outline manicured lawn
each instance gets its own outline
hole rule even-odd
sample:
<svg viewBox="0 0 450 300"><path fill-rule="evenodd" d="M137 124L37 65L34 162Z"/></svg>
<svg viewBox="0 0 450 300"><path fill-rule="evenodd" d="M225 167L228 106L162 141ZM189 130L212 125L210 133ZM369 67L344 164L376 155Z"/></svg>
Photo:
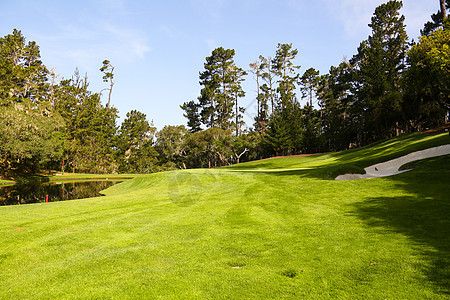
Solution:
<svg viewBox="0 0 450 300"><path fill-rule="evenodd" d="M429 136L415 134L382 142L357 150L311 157L270 159L226 168L176 171L140 176L106 189L107 197L40 204L0 207L0 298L17 299L55 298L244 299L444 299L449 298L450 258L450 155L418 162L413 171L391 177L354 181L334 181L333 177L344 170L357 169L413 151L450 142L448 134Z"/></svg>

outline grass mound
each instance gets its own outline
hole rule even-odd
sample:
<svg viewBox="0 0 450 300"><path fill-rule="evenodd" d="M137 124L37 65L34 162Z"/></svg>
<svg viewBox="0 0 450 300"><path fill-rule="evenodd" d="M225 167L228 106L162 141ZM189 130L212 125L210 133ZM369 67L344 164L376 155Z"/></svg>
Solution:
<svg viewBox="0 0 450 300"><path fill-rule="evenodd" d="M0 298L141 298L190 299L269 299L273 298L318 299L426 299L447 298L449 293L450 213L449 197L450 159L448 155L420 162L413 171L386 178L355 181L333 181L336 175L427 148L450 143L448 134L430 135L413 134L377 143L360 149L308 157L269 159L225 168L176 171L140 176L104 190L107 197L0 208Z"/></svg>

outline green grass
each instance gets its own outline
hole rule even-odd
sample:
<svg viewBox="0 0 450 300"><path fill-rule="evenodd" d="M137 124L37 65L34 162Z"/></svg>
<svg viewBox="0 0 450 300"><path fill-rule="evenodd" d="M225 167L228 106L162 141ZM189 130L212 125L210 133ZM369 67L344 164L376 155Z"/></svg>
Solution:
<svg viewBox="0 0 450 300"><path fill-rule="evenodd" d="M174 171L141 176L125 181L106 190L107 197L40 204L0 207L0 299L70 298L170 299L448 299L450 295L449 272L450 156L429 159L416 164L414 170L391 177L354 181L333 181L334 176L342 170L362 167L414 151L450 142L448 134L432 135L410 135L378 143L361 149L312 157L271 159L243 164L227 168Z"/></svg>

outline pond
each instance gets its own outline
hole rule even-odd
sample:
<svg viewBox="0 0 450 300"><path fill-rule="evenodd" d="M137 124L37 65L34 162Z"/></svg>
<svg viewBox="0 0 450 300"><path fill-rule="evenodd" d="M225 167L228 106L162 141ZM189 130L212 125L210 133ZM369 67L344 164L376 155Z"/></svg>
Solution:
<svg viewBox="0 0 450 300"><path fill-rule="evenodd" d="M34 203L40 203L60 201L87 198L101 196L99 192L121 181L114 181L99 180L95 181L85 181L63 182L35 182L23 184L17 184L0 187L0 206L9 205L16 205Z"/></svg>

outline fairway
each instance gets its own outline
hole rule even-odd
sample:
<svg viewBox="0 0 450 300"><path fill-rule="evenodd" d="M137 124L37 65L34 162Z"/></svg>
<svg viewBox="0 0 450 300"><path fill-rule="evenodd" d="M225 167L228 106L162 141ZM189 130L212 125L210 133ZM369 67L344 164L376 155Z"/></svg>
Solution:
<svg viewBox="0 0 450 300"><path fill-rule="evenodd" d="M138 176L105 190L106 197L59 202L0 207L0 299L108 298L121 299L407 299L448 299L450 292L450 229L450 154L411 163L412 171L388 177L349 181L334 181L335 176L351 172L364 172L362 168L416 151L450 143L449 133L433 135L413 134L384 141L358 149L315 156L270 159L214 169L181 170Z"/></svg>

